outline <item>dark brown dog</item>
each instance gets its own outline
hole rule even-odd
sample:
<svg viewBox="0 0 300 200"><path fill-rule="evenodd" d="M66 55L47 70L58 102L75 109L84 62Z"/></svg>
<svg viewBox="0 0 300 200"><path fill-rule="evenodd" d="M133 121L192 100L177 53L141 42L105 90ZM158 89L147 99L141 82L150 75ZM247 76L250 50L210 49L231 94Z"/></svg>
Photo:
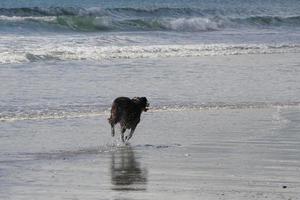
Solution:
<svg viewBox="0 0 300 200"><path fill-rule="evenodd" d="M146 97L136 97L131 99L127 97L117 97L113 102L111 110L111 115L109 119L108 117L108 120L111 125L111 133L114 138L115 133L115 129L114 128L115 124L120 123L121 127L121 138L123 142L128 141L132 136L134 132L136 127L140 121L140 117L142 112L148 110L149 104ZM124 138L124 134L126 130L127 129L131 129L130 134Z"/></svg>

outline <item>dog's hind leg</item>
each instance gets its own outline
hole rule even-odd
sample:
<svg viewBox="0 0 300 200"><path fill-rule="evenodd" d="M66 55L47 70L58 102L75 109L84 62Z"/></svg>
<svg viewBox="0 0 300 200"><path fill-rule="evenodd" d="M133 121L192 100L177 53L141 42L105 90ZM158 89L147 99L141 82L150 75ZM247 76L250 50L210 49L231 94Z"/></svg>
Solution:
<svg viewBox="0 0 300 200"><path fill-rule="evenodd" d="M115 126L114 128L115 124L111 123L111 134L113 138L115 134Z"/></svg>
<svg viewBox="0 0 300 200"><path fill-rule="evenodd" d="M108 119L108 121L111 126L111 134L113 138L115 134L115 128L114 127L116 123L115 120L114 121L112 114Z"/></svg>

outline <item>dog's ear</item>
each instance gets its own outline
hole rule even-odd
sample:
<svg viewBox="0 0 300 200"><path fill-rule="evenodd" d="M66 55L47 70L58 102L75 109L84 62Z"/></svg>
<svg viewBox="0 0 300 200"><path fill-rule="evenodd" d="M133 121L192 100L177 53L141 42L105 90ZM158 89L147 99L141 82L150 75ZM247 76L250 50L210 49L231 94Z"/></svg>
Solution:
<svg viewBox="0 0 300 200"><path fill-rule="evenodd" d="M133 97L132 100L139 100L141 98L139 97Z"/></svg>
<svg viewBox="0 0 300 200"><path fill-rule="evenodd" d="M140 98L138 97L134 97L131 99L132 101L138 103L136 102L140 102Z"/></svg>
<svg viewBox="0 0 300 200"><path fill-rule="evenodd" d="M144 102L148 102L147 98L145 97L140 97L140 100Z"/></svg>
<svg viewBox="0 0 300 200"><path fill-rule="evenodd" d="M149 103L146 97L140 97L140 101L144 108L144 110L146 113L149 108L147 107L149 107Z"/></svg>

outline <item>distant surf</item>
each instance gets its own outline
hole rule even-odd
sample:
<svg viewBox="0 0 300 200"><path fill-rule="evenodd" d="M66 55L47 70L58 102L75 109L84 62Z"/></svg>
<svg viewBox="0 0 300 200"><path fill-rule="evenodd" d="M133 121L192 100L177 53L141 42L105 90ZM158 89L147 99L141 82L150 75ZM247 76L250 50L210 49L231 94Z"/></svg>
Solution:
<svg viewBox="0 0 300 200"><path fill-rule="evenodd" d="M300 16L272 15L266 15L259 12L240 14L244 12L237 10L202 9L196 8L171 8L165 7L152 9L132 8L100 8L94 7L90 8L70 7L52 7L48 8L38 7L30 8L0 8L0 24L3 29L8 28L18 28L49 31L61 30L62 31L91 31L95 32L110 31L185 31L193 32L206 31L214 31L226 28L235 28L247 26L256 27L281 26L300 27Z"/></svg>

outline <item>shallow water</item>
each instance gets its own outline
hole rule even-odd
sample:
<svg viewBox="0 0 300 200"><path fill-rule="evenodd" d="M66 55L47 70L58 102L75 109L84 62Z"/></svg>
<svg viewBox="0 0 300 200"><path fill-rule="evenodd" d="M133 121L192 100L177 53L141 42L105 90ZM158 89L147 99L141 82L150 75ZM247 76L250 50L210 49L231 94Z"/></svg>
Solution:
<svg viewBox="0 0 300 200"><path fill-rule="evenodd" d="M147 96L154 111L173 109L206 109L266 107L279 106L295 106L299 105L300 84L299 79L300 75L298 54L274 54L266 55L222 56L194 58L143 59L108 61L95 64L87 62L73 63L37 63L26 65L1 66L1 79L5 84L0 85L1 96L0 105L0 120L7 121L34 119L65 118L101 115L107 113L113 99L118 96Z"/></svg>

